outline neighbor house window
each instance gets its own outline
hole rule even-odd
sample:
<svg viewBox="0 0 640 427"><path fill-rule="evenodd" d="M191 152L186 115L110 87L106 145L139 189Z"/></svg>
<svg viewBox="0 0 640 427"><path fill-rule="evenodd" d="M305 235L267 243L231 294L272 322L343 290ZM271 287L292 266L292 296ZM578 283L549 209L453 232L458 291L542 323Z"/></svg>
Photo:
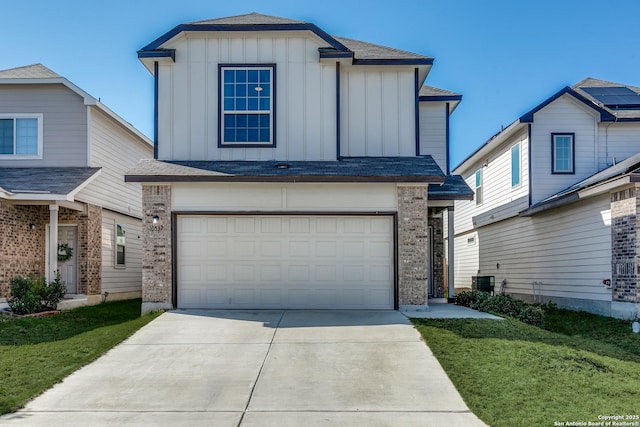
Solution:
<svg viewBox="0 0 640 427"><path fill-rule="evenodd" d="M19 158L40 158L42 153L42 115L26 114L0 114L0 158L4 157Z"/></svg>
<svg viewBox="0 0 640 427"><path fill-rule="evenodd" d="M116 224L116 242L115 265L117 267L125 267L126 263L126 256L125 225L120 224Z"/></svg>
<svg viewBox="0 0 640 427"><path fill-rule="evenodd" d="M219 129L220 127L219 146L229 147L238 146L253 146L262 147L275 145L275 134L274 129L275 117L275 65L270 63L265 65L221 65L219 82L220 106Z"/></svg>
<svg viewBox="0 0 640 427"><path fill-rule="evenodd" d="M512 187L520 186L521 182L521 165L520 142L511 148L511 183Z"/></svg>
<svg viewBox="0 0 640 427"><path fill-rule="evenodd" d="M575 154L574 150L575 144L575 137L573 133L552 133L552 173L557 174L573 174L575 166Z"/></svg>
<svg viewBox="0 0 640 427"><path fill-rule="evenodd" d="M476 191L475 193L476 205L481 205L483 201L483 178L482 169L480 169L476 171L475 176L475 185Z"/></svg>

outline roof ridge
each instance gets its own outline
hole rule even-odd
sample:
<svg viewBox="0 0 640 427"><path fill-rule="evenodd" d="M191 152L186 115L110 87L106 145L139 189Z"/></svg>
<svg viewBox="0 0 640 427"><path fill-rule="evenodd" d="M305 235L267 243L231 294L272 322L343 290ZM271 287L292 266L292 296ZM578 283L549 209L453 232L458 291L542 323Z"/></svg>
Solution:
<svg viewBox="0 0 640 427"><path fill-rule="evenodd" d="M32 64L0 70L0 78L58 78L63 77L41 63L34 63Z"/></svg>

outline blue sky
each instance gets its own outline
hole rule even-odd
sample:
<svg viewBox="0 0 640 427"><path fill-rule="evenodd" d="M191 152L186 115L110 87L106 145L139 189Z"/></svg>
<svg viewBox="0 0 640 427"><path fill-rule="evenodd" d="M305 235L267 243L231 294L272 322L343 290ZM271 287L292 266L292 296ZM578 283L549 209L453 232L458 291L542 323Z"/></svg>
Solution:
<svg viewBox="0 0 640 427"><path fill-rule="evenodd" d="M32 0L28 1L0 0L3 18L0 27L3 53L0 57L0 70L41 62L96 97L147 135L152 137L152 78L136 57L137 50L180 23L255 12L312 22L330 34L381 44L434 57L435 62L426 84L461 93L464 99L451 118L451 163L454 167L500 129L566 85L572 85L587 76L640 87L640 2L636 0L602 2L593 0L540 0L536 1L494 0L398 0L394 1L330 0L315 1L291 0L179 0L111 0L107 2L83 0Z"/></svg>

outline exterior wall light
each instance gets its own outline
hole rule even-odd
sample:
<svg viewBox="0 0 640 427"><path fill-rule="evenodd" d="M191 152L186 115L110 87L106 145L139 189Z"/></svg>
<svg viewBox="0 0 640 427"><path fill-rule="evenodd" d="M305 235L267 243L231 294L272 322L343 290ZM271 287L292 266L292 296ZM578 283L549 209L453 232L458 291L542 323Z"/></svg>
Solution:
<svg viewBox="0 0 640 427"><path fill-rule="evenodd" d="M34 223L30 223L29 226L30 230L35 230L36 226Z"/></svg>
<svg viewBox="0 0 640 427"><path fill-rule="evenodd" d="M153 224L157 224L159 221L159 216L156 214L155 213L152 217L152 222Z"/></svg>

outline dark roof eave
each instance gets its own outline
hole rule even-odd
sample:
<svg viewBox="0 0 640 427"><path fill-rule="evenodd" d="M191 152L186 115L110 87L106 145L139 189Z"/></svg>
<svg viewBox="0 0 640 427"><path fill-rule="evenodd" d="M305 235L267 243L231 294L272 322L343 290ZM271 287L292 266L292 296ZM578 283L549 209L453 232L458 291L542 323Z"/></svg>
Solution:
<svg viewBox="0 0 640 427"><path fill-rule="evenodd" d="M362 183L366 182L375 183L407 183L440 184L444 183L444 177L440 176L425 175L419 176L353 176L333 175L329 176L323 175L298 175L276 176L256 176L234 175L125 175L125 182L226 182L245 182L258 183L281 182L289 183L300 182L308 182L345 183L358 182Z"/></svg>
<svg viewBox="0 0 640 427"><path fill-rule="evenodd" d="M582 103L600 113L600 120L604 122L617 121L615 116L604 109L595 104L570 87L566 86L528 112L521 116L519 119L522 123L533 123L534 114L565 94L569 94Z"/></svg>
<svg viewBox="0 0 640 427"><path fill-rule="evenodd" d="M474 200L474 194L470 194L448 193L439 193L435 194L429 193L428 196L428 200L440 201L441 200L464 200L469 201Z"/></svg>
<svg viewBox="0 0 640 427"><path fill-rule="evenodd" d="M155 51L163 44L183 32L192 31L194 32L199 31L302 31L307 30L312 32L325 41L333 48L340 51L350 51L343 44L315 25L311 23L287 23L285 24L182 24L175 27L138 51L139 56L140 52L149 51Z"/></svg>
<svg viewBox="0 0 640 427"><path fill-rule="evenodd" d="M137 54L139 59L150 58L169 58L175 62L175 49L156 49L154 50L141 50L137 52Z"/></svg>
<svg viewBox="0 0 640 427"><path fill-rule="evenodd" d="M354 58L353 65L433 65L434 59L432 58L413 58L391 59L360 59Z"/></svg>
<svg viewBox="0 0 640 427"><path fill-rule="evenodd" d="M461 101L462 99L462 95L445 95L437 96L433 95L435 96L419 96L419 98L418 98L420 102L431 101L433 102L438 101Z"/></svg>

